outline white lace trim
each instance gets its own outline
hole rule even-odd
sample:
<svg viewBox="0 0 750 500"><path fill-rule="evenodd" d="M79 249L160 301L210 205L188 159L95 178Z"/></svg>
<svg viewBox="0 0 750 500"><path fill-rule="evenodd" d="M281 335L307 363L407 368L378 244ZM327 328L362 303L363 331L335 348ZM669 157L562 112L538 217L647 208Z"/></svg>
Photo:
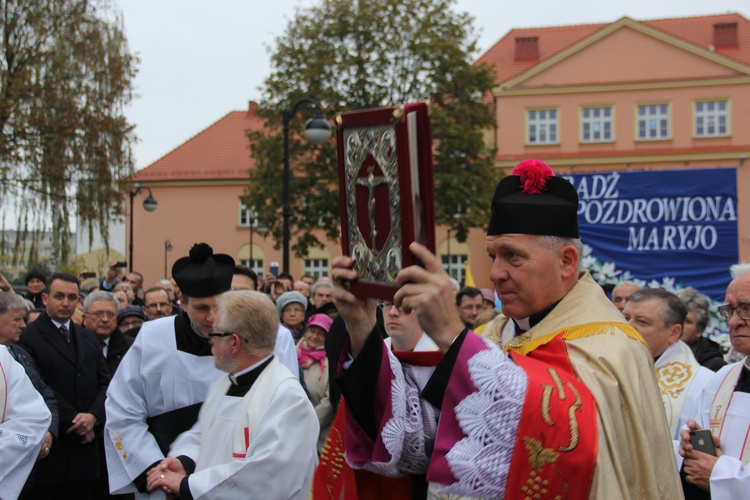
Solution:
<svg viewBox="0 0 750 500"><path fill-rule="evenodd" d="M362 465L354 464L347 458L347 462L353 468L357 469L361 468L384 476L395 477L400 476L398 464L406 439L405 435L407 428L411 427L409 423L411 411L407 414L406 405L408 389L400 363L387 348L389 366L393 377L390 383L390 390L392 415L383 428L381 438L386 449L390 456L388 462L369 462ZM412 408L411 401L408 408Z"/></svg>
<svg viewBox="0 0 750 500"><path fill-rule="evenodd" d="M477 353L468 362L469 374L478 391L465 398L455 409L457 420L466 437L454 445L446 457L451 470L458 481L442 489L440 493L477 496L489 498L503 498L520 418L525 398L528 380L525 372L508 358L497 346L485 339L488 349Z"/></svg>

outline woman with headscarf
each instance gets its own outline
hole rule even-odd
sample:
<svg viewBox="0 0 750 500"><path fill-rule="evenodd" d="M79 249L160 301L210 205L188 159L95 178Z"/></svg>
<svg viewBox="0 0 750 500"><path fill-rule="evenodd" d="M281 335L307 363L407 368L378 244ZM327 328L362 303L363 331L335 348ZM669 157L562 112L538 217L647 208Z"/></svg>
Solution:
<svg viewBox="0 0 750 500"><path fill-rule="evenodd" d="M305 330L305 315L307 307L307 300L301 293L294 291L290 291L282 294L276 299L276 305L280 316L280 320L283 326L290 330L295 344L303 337Z"/></svg>

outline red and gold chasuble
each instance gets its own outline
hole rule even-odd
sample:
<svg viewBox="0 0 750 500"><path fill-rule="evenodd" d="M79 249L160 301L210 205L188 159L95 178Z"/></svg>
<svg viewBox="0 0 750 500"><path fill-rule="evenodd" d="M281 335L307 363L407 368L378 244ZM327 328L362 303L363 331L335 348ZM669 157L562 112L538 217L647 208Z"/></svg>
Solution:
<svg viewBox="0 0 750 500"><path fill-rule="evenodd" d="M564 338L565 332L561 332L549 342L535 349L527 355L511 352L511 358L528 374L528 388L519 426L506 488L506 498L588 498L593 479L597 453L597 430L596 403L591 393L576 376L568 358Z"/></svg>

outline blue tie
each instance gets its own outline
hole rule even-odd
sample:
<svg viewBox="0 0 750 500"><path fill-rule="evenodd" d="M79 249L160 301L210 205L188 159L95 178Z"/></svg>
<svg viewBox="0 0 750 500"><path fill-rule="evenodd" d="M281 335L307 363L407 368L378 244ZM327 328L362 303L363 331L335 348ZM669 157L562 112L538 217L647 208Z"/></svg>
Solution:
<svg viewBox="0 0 750 500"><path fill-rule="evenodd" d="M68 329L65 325L61 325L60 330L61 333L65 339L67 343L70 343L70 334Z"/></svg>

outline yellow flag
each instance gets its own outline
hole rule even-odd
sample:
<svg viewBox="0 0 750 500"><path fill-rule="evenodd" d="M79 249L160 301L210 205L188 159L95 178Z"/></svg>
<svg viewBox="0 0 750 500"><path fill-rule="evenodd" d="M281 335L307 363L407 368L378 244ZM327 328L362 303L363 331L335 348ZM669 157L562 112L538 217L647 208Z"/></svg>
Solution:
<svg viewBox="0 0 750 500"><path fill-rule="evenodd" d="M465 286L470 287L474 287L476 286L473 277L472 273L467 261L465 265Z"/></svg>

